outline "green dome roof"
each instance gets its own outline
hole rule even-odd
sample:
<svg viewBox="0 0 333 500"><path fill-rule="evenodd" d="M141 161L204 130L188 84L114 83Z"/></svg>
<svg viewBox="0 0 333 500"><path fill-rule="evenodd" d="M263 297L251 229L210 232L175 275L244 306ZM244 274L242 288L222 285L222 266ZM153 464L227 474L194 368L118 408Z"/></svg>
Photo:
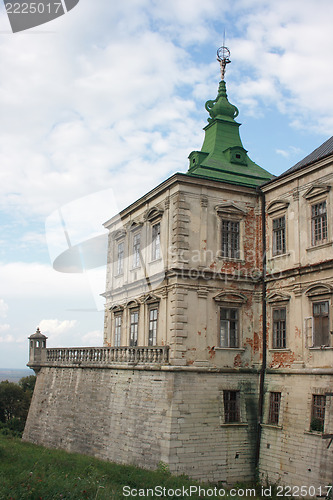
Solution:
<svg viewBox="0 0 333 500"><path fill-rule="evenodd" d="M254 187L259 186L273 177L271 174L256 164L248 157L247 152L244 148L239 133L240 124L235 121L239 113L238 108L228 101L226 89L226 84L224 80L225 66L230 60L224 61L223 59L217 58L221 65L221 69L222 79L219 84L217 96L215 100L210 100L206 102L205 107L209 114L208 125L204 128L205 134L205 138L201 151L193 151L189 156L190 163L187 175L198 177L203 177L235 184L245 185Z"/></svg>
<svg viewBox="0 0 333 500"><path fill-rule="evenodd" d="M209 113L211 118L208 118L208 122L210 123L216 118L223 118L227 120L229 119L233 120L237 117L239 113L238 108L230 103L227 98L226 87L225 81L221 81L219 85L218 93L217 97L214 101L210 100L206 102L205 107Z"/></svg>

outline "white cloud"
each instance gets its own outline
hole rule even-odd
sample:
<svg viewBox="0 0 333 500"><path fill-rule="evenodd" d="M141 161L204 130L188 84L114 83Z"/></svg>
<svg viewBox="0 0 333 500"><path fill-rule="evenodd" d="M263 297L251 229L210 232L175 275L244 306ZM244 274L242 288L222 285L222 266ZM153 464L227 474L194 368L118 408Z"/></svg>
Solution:
<svg viewBox="0 0 333 500"><path fill-rule="evenodd" d="M84 295L84 291L87 290L87 281L85 275L81 274L69 274L59 273L53 270L51 266L37 263L14 262L7 264L0 264L0 295L5 296L7 300L14 297L16 298L28 296L30 298L49 298L50 301L61 297L75 295L79 297Z"/></svg>
<svg viewBox="0 0 333 500"><path fill-rule="evenodd" d="M63 321L56 319L44 319L39 322L40 331L47 335L52 335L53 339L57 337L61 336L65 333L67 333L74 328L77 324L77 320L63 320Z"/></svg>
<svg viewBox="0 0 333 500"><path fill-rule="evenodd" d="M0 317L5 318L7 315L8 310L8 306L4 300L2 299L0 299Z"/></svg>
<svg viewBox="0 0 333 500"><path fill-rule="evenodd" d="M99 330L95 330L85 334L82 338L84 345L89 346L101 346L103 343L103 332Z"/></svg>
<svg viewBox="0 0 333 500"><path fill-rule="evenodd" d="M0 324L0 332L4 332L9 330L10 329L10 325L8 324Z"/></svg>
<svg viewBox="0 0 333 500"><path fill-rule="evenodd" d="M145 0L119 3L111 8L109 2L101 0L98 7L83 1L70 13L53 23L54 32L37 37L20 34L0 38L1 79L0 112L6 119L0 127L0 163L7 166L0 174L0 188L3 210L27 211L45 216L63 204L109 186L118 192L126 177L126 203L131 201L174 171L187 169L187 157L190 151L201 146L201 127L205 124L201 119L204 101L215 96L218 79L218 68L213 54L202 63L202 50L209 45L212 49L222 43L224 23L227 29L227 42L231 49L233 63L226 73L238 105L257 117L262 108L261 103L280 108L296 126L305 126L302 117L311 117L305 125L314 129L333 127L333 101L331 97L332 66L328 64L333 37L330 20L333 9L330 0L323 0L319 3L281 0L281 2L238 0L231 2L189 0L164 2ZM236 20L239 31L233 31L232 20ZM98 34L91 26L99 26ZM2 26L6 23L3 12Z"/></svg>
<svg viewBox="0 0 333 500"><path fill-rule="evenodd" d="M8 343L12 343L16 342L15 338L11 335L9 334L5 336L0 336L0 343L4 343L4 344ZM0 330L1 332L1 328Z"/></svg>

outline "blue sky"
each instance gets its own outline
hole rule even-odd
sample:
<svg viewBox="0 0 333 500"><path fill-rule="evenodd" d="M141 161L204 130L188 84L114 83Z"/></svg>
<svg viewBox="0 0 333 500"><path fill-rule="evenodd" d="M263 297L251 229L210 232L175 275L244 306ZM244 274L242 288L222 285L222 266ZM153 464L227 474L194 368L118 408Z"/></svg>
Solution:
<svg viewBox="0 0 333 500"><path fill-rule="evenodd" d="M251 159L264 168L277 175L296 163L332 135L333 126L332 59L333 33L333 3L329 0L231 0L167 0L127 0L123 2L81 0L72 11L48 24L13 35L2 3L0 9L0 211L1 230L0 263L0 368L24 368L28 358L28 337L39 326L48 337L48 346L102 345L103 305L98 295L104 291L104 269L80 274L61 273L52 268L53 261L67 246L59 220L63 217L72 245L103 233L103 222L176 171L186 172L189 152L201 148L207 116L204 106L207 99L215 99L220 75L215 51L223 42L224 29L233 64L227 66L226 80L229 100L238 107L241 137Z"/></svg>

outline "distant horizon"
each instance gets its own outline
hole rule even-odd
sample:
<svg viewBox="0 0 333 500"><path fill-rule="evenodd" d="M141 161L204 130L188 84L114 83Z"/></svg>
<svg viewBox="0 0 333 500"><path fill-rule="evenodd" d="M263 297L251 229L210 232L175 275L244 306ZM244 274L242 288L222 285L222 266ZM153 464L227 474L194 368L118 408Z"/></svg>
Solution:
<svg viewBox="0 0 333 500"><path fill-rule="evenodd" d="M33 370L32 370L28 368L0 368L0 382L7 380L11 382L17 383L20 379L26 376L32 375L34 374Z"/></svg>

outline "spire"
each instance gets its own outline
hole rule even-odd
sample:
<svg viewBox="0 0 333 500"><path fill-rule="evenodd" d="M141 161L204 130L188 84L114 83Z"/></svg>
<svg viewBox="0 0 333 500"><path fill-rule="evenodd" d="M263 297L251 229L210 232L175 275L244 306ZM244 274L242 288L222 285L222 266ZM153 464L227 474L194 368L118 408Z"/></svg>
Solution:
<svg viewBox="0 0 333 500"><path fill-rule="evenodd" d="M269 173L257 165L248 157L247 152L244 148L239 133L240 124L235 121L239 113L238 108L229 102L227 96L225 79L226 67L231 61L229 49L223 45L217 51L217 60L220 64L221 76L221 80L219 84L217 97L213 100L210 100L205 103L205 109L209 112L208 125L204 128L205 134L205 138L201 151L193 151L189 156L190 163L188 175L209 178L235 184L247 185L255 187L273 178Z"/></svg>
<svg viewBox="0 0 333 500"><path fill-rule="evenodd" d="M206 102L205 107L209 114L210 114L210 118L207 119L210 124L215 118L220 117L232 121L238 116L239 112L236 106L230 104L227 97L226 88L226 84L224 80L225 77L226 67L227 64L231 63L230 56L230 51L227 47L223 46L217 50L217 61L219 62L221 70L221 79L218 90L218 94L215 100L210 100Z"/></svg>

